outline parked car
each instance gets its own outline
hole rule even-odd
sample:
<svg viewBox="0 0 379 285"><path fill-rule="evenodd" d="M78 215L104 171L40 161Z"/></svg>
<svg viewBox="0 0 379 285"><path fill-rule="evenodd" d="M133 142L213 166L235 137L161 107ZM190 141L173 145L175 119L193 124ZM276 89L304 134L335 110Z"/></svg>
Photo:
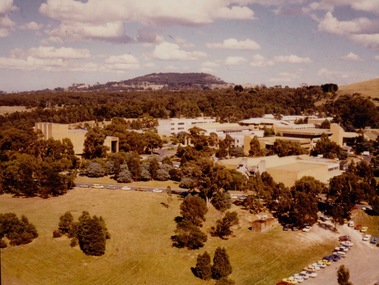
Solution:
<svg viewBox="0 0 379 285"><path fill-rule="evenodd" d="M360 232L364 233L367 232L368 228L367 226L362 226L360 230Z"/></svg>
<svg viewBox="0 0 379 285"><path fill-rule="evenodd" d="M347 247L352 247L353 245L354 244L350 241L342 241L341 244L342 246Z"/></svg>
<svg viewBox="0 0 379 285"><path fill-rule="evenodd" d="M283 230L285 231L288 231L290 229L290 225L288 224L287 224L283 226Z"/></svg>
<svg viewBox="0 0 379 285"><path fill-rule="evenodd" d="M339 237L339 241L351 241L351 240L350 236L346 235L341 236Z"/></svg>
<svg viewBox="0 0 379 285"><path fill-rule="evenodd" d="M104 185L97 184L93 184L92 187L92 188L99 189L103 189L104 187Z"/></svg>
<svg viewBox="0 0 379 285"><path fill-rule="evenodd" d="M156 188L152 190L152 192L159 193L163 192L163 190L161 189Z"/></svg>
<svg viewBox="0 0 379 285"><path fill-rule="evenodd" d="M369 241L371 237L371 235L369 234L367 234L363 236L362 240L365 241Z"/></svg>
<svg viewBox="0 0 379 285"><path fill-rule="evenodd" d="M311 226L306 226L301 230L304 232L309 232L311 228Z"/></svg>
<svg viewBox="0 0 379 285"><path fill-rule="evenodd" d="M131 187L127 186L124 186L120 189L123 190L131 190Z"/></svg>
<svg viewBox="0 0 379 285"><path fill-rule="evenodd" d="M377 243L378 239L378 237L373 237L370 242L370 243L375 244Z"/></svg>
<svg viewBox="0 0 379 285"><path fill-rule="evenodd" d="M106 189L111 189L112 190L116 189L116 186L112 185L108 185L107 187L106 185Z"/></svg>
<svg viewBox="0 0 379 285"><path fill-rule="evenodd" d="M354 227L355 224L354 221L349 221L348 224L349 227Z"/></svg>

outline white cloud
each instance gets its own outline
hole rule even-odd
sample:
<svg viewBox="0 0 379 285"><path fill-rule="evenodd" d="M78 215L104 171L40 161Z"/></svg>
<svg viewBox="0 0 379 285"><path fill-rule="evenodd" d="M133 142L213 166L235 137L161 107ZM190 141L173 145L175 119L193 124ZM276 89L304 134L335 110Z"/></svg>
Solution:
<svg viewBox="0 0 379 285"><path fill-rule="evenodd" d="M129 54L122 54L124 55L112 56L111 56L105 60L106 65L106 69L113 71L118 70L122 70L120 71L131 69L138 69L140 68L140 64L137 58Z"/></svg>
<svg viewBox="0 0 379 285"><path fill-rule="evenodd" d="M15 26L15 22L14 22L9 18L8 14L16 8L13 4L13 0L1 0L0 3L0 37L7 37L9 34L11 29Z"/></svg>
<svg viewBox="0 0 379 285"><path fill-rule="evenodd" d="M267 60L266 58L259 54L255 54L257 55L254 55L250 63L251 66L256 67L265 67L274 65L274 62L271 60Z"/></svg>
<svg viewBox="0 0 379 285"><path fill-rule="evenodd" d="M349 53L348 54L341 57L342 60L349 61L359 61L362 59L359 56L351 52Z"/></svg>
<svg viewBox="0 0 379 285"><path fill-rule="evenodd" d="M60 22L59 27L53 31L54 35L64 37L68 32L74 39L82 37L93 39L115 40L115 37L127 38L123 27L125 23L132 22L147 23L150 25L188 25L209 24L220 18L227 19L253 19L254 13L249 7L241 5L237 6L231 6L236 0L221 0L203 1L183 0L179 1L175 0L160 0L162 1L150 0L139 1L131 0L113 0L112 2L100 0L88 0L84 2L75 0L47 0L46 3L42 3L40 7L40 13ZM150 42L153 37L149 37Z"/></svg>
<svg viewBox="0 0 379 285"><path fill-rule="evenodd" d="M351 35L350 37L353 41L357 43L376 50L379 50L379 33L374 33L376 34L361 34Z"/></svg>
<svg viewBox="0 0 379 285"><path fill-rule="evenodd" d="M230 56L225 59L225 64L228 65L239 65L244 63L247 62L246 58L239 56Z"/></svg>
<svg viewBox="0 0 379 285"><path fill-rule="evenodd" d="M372 32L379 29L378 26L378 22L375 22L367 18L357 18L352 20L346 21L339 21L331 12L327 12L324 18L319 24L319 29L322 31L326 31L332 33L346 35L358 33Z"/></svg>
<svg viewBox="0 0 379 285"><path fill-rule="evenodd" d="M248 39L239 41L236 39L232 38L224 40L222 43L210 43L206 45L209 48L220 48L225 49L244 50L255 50L260 49L260 46L255 41Z"/></svg>
<svg viewBox="0 0 379 285"><path fill-rule="evenodd" d="M17 49L12 50L9 57L0 57L0 68L24 70L41 70L50 71L71 70L76 66L80 66L81 63L76 61L86 59L91 56L89 51L85 49L77 49L64 47L58 48L45 46L41 46L36 48L31 48L27 50Z"/></svg>
<svg viewBox="0 0 379 285"><path fill-rule="evenodd" d="M43 26L39 24L34 21L32 21L30 22L25 24L21 26L20 25L20 29L25 30L37 31L41 29L42 27Z"/></svg>
<svg viewBox="0 0 379 285"><path fill-rule="evenodd" d="M297 73L281 72L276 76L269 79L270 82L279 83L279 84L285 82L283 83L288 83L300 78L300 77Z"/></svg>
<svg viewBox="0 0 379 285"><path fill-rule="evenodd" d="M217 17L227 19L253 19L254 17L254 13L251 9L247 7L234 6L230 8L226 7L222 7L216 12Z"/></svg>
<svg viewBox="0 0 379 285"><path fill-rule="evenodd" d="M205 68L207 67L208 68L212 68L221 66L216 62L208 61L207 61L204 62L200 65Z"/></svg>
<svg viewBox="0 0 379 285"><path fill-rule="evenodd" d="M52 58L73 59L77 59L86 58L90 57L90 51L87 49L78 49L62 47L61 48L57 48L49 46L41 46L37 48L33 48L29 49L28 54L33 57L40 58Z"/></svg>
<svg viewBox="0 0 379 285"><path fill-rule="evenodd" d="M326 68L321 68L317 73L318 76L322 77L324 81L328 81L342 79L340 78L344 79L349 78L349 74L348 74L345 72L330 70Z"/></svg>
<svg viewBox="0 0 379 285"><path fill-rule="evenodd" d="M310 58L308 57L300 57L296 55L287 55L283 56L275 56L274 59L275 62L284 63L290 63L297 64L306 63L310 63L312 62Z"/></svg>
<svg viewBox="0 0 379 285"><path fill-rule="evenodd" d="M179 45L172 43L167 42L163 42L156 46L153 52L153 56L155 59L164 60L196 60L202 57L204 57L207 55L203 52L197 51L187 51L180 49Z"/></svg>

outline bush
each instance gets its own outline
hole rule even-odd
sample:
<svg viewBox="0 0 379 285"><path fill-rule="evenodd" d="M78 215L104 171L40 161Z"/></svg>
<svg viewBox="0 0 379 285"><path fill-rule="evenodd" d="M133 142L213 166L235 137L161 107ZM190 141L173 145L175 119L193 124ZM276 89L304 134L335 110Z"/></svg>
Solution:
<svg viewBox="0 0 379 285"><path fill-rule="evenodd" d="M87 170L87 176L90 177L102 177L106 175L106 171L105 170L101 164L96 162L91 162L93 163L90 163L86 170Z"/></svg>
<svg viewBox="0 0 379 285"><path fill-rule="evenodd" d="M183 178L182 178L180 182L179 187L187 189L190 189L194 187L195 183L193 179L189 178L185 178L187 177Z"/></svg>
<svg viewBox="0 0 379 285"><path fill-rule="evenodd" d="M59 238L64 234L59 230L54 230L53 233L53 238Z"/></svg>
<svg viewBox="0 0 379 285"><path fill-rule="evenodd" d="M10 241L10 245L16 245L27 244L29 243L38 236L37 230L33 224L29 223L28 219L22 215L20 221L17 217L15 213L7 213L5 214L0 214L0 237L6 236Z"/></svg>
<svg viewBox="0 0 379 285"><path fill-rule="evenodd" d="M0 241L0 248L6 248L7 247L7 243L2 239Z"/></svg>
<svg viewBox="0 0 379 285"><path fill-rule="evenodd" d="M167 181L170 177L169 172L166 170L162 169L158 169L156 174L156 178L155 179L159 181Z"/></svg>

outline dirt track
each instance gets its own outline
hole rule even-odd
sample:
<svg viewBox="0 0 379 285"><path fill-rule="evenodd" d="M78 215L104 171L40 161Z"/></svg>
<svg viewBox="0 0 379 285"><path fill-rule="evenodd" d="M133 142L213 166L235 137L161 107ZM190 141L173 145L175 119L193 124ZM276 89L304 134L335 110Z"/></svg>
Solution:
<svg viewBox="0 0 379 285"><path fill-rule="evenodd" d="M332 233L316 226L309 232L307 238L317 239L321 238L334 238L336 242L339 235L349 235L351 238L354 245L345 258L341 258L338 262L331 262L333 264L324 269L317 271L318 276L315 278L311 278L303 282L303 284L312 285L338 285L337 278L337 272L339 267L343 264L350 271L350 281L355 285L374 285L377 281L379 285L379 248L366 241L362 241L362 234L346 225L338 227L339 233ZM315 260L316 261L323 257L316 257Z"/></svg>

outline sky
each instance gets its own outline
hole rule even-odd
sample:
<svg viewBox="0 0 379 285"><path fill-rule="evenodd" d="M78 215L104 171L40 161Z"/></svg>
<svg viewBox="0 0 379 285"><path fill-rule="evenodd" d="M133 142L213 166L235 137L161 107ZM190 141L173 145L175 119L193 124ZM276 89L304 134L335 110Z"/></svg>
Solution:
<svg viewBox="0 0 379 285"><path fill-rule="evenodd" d="M176 0L0 0L0 90L8 92L35 90L60 87L66 88L75 83L93 84L124 80L152 73L167 72L199 72L210 73L229 83L273 86L278 85L296 87L303 84L312 85L331 83L342 85L372 79L379 77L379 0Z"/></svg>

